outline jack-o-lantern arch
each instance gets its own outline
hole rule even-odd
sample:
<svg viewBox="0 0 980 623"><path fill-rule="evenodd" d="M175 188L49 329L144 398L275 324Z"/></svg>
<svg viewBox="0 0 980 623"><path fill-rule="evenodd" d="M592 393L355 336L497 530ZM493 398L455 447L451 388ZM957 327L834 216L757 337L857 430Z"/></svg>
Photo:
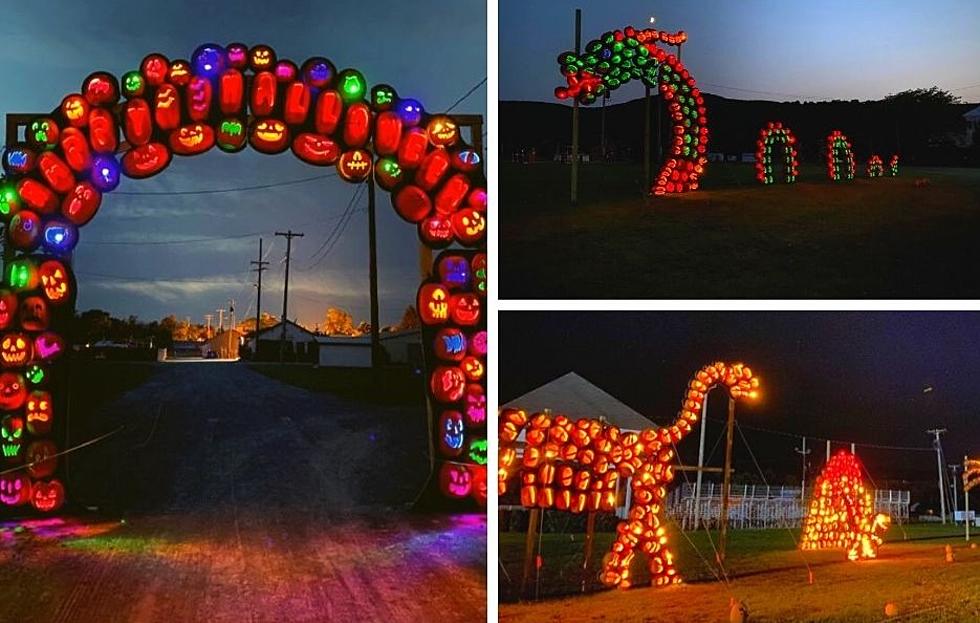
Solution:
<svg viewBox="0 0 980 623"><path fill-rule="evenodd" d="M834 130L827 138L827 168L829 178L834 181L853 180L855 176L856 168L852 145L847 136L838 130Z"/></svg>
<svg viewBox="0 0 980 623"><path fill-rule="evenodd" d="M884 165L881 156L876 154L870 157L867 166L867 174L869 178L882 177L884 176Z"/></svg>
<svg viewBox="0 0 980 623"><path fill-rule="evenodd" d="M775 147L781 146L783 151L784 174L783 178L786 184L794 183L799 173L799 165L796 145L797 140L792 131L780 122L770 122L760 132L760 136L757 141L756 162L757 178L760 183L767 185L775 183L776 179L774 172L773 151Z"/></svg>
<svg viewBox="0 0 980 623"><path fill-rule="evenodd" d="M633 80L639 80L647 87L658 88L667 105L667 112L672 124L668 157L653 184L652 193L658 195L696 190L707 165L708 130L705 101L693 77L677 57L661 48L658 44L679 45L688 39L684 31L673 34L653 29L639 31L631 26L624 29L605 33L601 38L588 43L583 53L565 52L559 55L558 62L568 84L555 89L555 95L560 99L574 98L586 105Z"/></svg>
<svg viewBox="0 0 980 623"><path fill-rule="evenodd" d="M627 588L631 585L630 564L638 552L646 555L653 585L673 584L681 581L668 546L664 513L667 488L673 480L674 447L697 425L707 393L715 386L725 387L732 398L755 399L760 381L746 365L718 362L702 367L689 382L678 415L671 426L627 433L599 419L580 419L574 422L565 416L542 413L530 415L520 409L502 409L499 418L498 493L503 496L519 475L521 505L528 508L543 508L578 513L616 510L620 482L630 478L632 497L627 519L619 523L611 552L604 559L601 581L608 586ZM522 432L524 445L522 457L518 453Z"/></svg>
<svg viewBox="0 0 980 623"><path fill-rule="evenodd" d="M334 166L343 180L353 183L372 181L389 192L396 214L416 225L418 238L430 248L467 247L445 250L419 293L420 300L437 285L443 297L436 313L422 314L425 325L448 331L467 352L433 367L428 385L437 412L456 410L470 415L460 433L463 450L442 454L473 483L485 478L485 417L479 417L475 406L485 396L486 340L486 188L481 154L466 144L453 117L428 114L418 100L400 97L390 85L370 85L357 69L338 70L329 59L314 56L300 65L278 57L270 46L234 44L203 44L186 60L171 60L155 52L119 79L107 72L94 72L84 79L79 92L66 95L54 110L27 123L25 143L6 146L1 163L6 174L0 181L0 215L4 220L8 256L0 298L0 396L2 447L7 468L24 467L0 477L0 490L18 493L0 497L0 508L30 503L39 511L57 510L66 496L56 468L54 439L63 431L64 389L55 363L68 347L62 334L74 312L76 286L69 261L81 228L95 216L104 197L117 187L122 175L139 180L165 171L174 156L193 156L216 148L233 154L249 147L268 155L290 150L302 161L315 166ZM430 335L427 362L434 362L442 342ZM462 378L463 389L445 388L447 377ZM471 498L480 499L475 486Z"/></svg>

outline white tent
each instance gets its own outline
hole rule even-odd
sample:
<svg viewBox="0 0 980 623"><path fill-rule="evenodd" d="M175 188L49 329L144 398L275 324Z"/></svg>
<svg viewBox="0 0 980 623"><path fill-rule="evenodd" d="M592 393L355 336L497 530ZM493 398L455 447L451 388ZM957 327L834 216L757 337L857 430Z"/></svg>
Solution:
<svg viewBox="0 0 980 623"><path fill-rule="evenodd" d="M547 410L556 415L565 415L571 419L588 418L599 418L624 430L638 431L649 428L658 428L655 423L574 372L570 372L506 403L504 407L522 409L530 414Z"/></svg>

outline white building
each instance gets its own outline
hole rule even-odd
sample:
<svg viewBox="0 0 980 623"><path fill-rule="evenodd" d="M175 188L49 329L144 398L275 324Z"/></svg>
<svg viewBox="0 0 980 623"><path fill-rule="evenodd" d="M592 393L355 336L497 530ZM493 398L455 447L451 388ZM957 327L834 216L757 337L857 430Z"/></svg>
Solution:
<svg viewBox="0 0 980 623"><path fill-rule="evenodd" d="M318 360L320 367L371 367L371 340L369 334L355 337L337 336L316 336L319 351ZM422 361L421 334L419 328L406 331L380 333L379 340L384 356L384 362L388 364L421 366Z"/></svg>

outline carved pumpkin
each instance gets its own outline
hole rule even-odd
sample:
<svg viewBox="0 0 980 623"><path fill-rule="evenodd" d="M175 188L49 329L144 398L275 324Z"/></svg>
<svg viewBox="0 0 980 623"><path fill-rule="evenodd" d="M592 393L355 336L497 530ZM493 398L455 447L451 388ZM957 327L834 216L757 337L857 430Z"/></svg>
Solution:
<svg viewBox="0 0 980 623"><path fill-rule="evenodd" d="M363 75L358 71L351 68L340 71L337 77L338 87L341 96L345 102L349 104L363 100L366 94L366 81Z"/></svg>
<svg viewBox="0 0 980 623"><path fill-rule="evenodd" d="M106 154L101 154L93 157L92 167L89 178L92 184L101 191L106 192L114 190L118 185L120 181L120 168L119 164L112 155Z"/></svg>
<svg viewBox="0 0 980 623"><path fill-rule="evenodd" d="M467 385L464 396L464 414L466 422L468 426L477 428L486 425L486 396L483 386L477 383L471 383Z"/></svg>
<svg viewBox="0 0 980 623"><path fill-rule="evenodd" d="M219 45L212 43L206 43L195 49L191 56L191 61L194 72L197 76L214 77L222 73L227 65L226 53L224 49Z"/></svg>
<svg viewBox="0 0 980 623"><path fill-rule="evenodd" d="M248 49L246 45L238 42L227 45L226 48L226 52L229 65L236 69L241 70L247 67L249 62L248 55Z"/></svg>
<svg viewBox="0 0 980 623"><path fill-rule="evenodd" d="M9 461L15 461L20 458L23 443L24 427L24 421L20 416L12 415L6 415L0 422L0 451L2 451L3 457Z"/></svg>
<svg viewBox="0 0 980 623"><path fill-rule="evenodd" d="M47 435L51 429L53 421L53 405L51 395L48 391L35 390L29 394L26 400L25 412L27 423L27 429L32 435L39 436Z"/></svg>
<svg viewBox="0 0 980 623"><path fill-rule="evenodd" d="M294 82L287 87L283 111L284 120L287 124L298 125L304 123L309 112L311 104L311 93L309 87L305 84L301 82Z"/></svg>
<svg viewBox="0 0 980 623"><path fill-rule="evenodd" d="M33 362L25 371L25 376L27 380L34 385L40 385L46 380L46 373L43 367Z"/></svg>
<svg viewBox="0 0 980 623"><path fill-rule="evenodd" d="M10 327L17 311L18 307L18 300L15 294L6 290L0 290L0 329L5 329Z"/></svg>
<svg viewBox="0 0 980 623"><path fill-rule="evenodd" d="M401 141L398 148L398 161L400 166L404 169L414 169L420 166L429 147L427 134L424 130L416 128L411 128L403 134Z"/></svg>
<svg viewBox="0 0 980 623"><path fill-rule="evenodd" d="M486 505L487 501L487 467L484 465L480 466L471 467L471 496L481 505Z"/></svg>
<svg viewBox="0 0 980 623"><path fill-rule="evenodd" d="M4 372L0 374L0 409L7 411L12 411L20 408L26 400L27 396L27 390L24 378L20 375L12 372Z"/></svg>
<svg viewBox="0 0 980 623"><path fill-rule="evenodd" d="M481 161L480 154L475 150L468 148L453 151L451 159L453 167L458 170L465 173L470 173L475 171L480 167Z"/></svg>
<svg viewBox="0 0 980 623"><path fill-rule="evenodd" d="M487 438L475 438L470 440L467 450L467 458L474 463L478 465L487 465Z"/></svg>
<svg viewBox="0 0 980 623"><path fill-rule="evenodd" d="M420 102L414 99L399 99L395 106L395 110L402 119L403 124L407 127L413 127L417 126L421 123L424 113L424 109Z"/></svg>
<svg viewBox="0 0 980 623"><path fill-rule="evenodd" d="M232 68L224 72L221 76L219 82L219 106L223 114L238 117L242 116L244 99L244 76L238 69Z"/></svg>
<svg viewBox="0 0 980 623"><path fill-rule="evenodd" d="M459 135L459 131L456 123L449 116L439 115L431 118L427 126L428 137L430 141L434 146L441 147L448 147L453 145L458 141Z"/></svg>
<svg viewBox="0 0 980 623"><path fill-rule="evenodd" d="M348 148L361 148L366 142L370 135L371 129L372 114L369 106L363 102L358 102L348 107L344 118L343 135L343 140Z"/></svg>
<svg viewBox="0 0 980 623"><path fill-rule="evenodd" d="M8 218L19 211L22 207L22 202L13 184L0 182L0 218Z"/></svg>
<svg viewBox="0 0 980 623"><path fill-rule="evenodd" d="M12 176L24 175L32 170L36 164L36 155L35 151L25 146L7 147L3 153L3 160L2 164L5 172Z"/></svg>
<svg viewBox="0 0 980 623"><path fill-rule="evenodd" d="M382 157L376 162L374 170L375 174L375 179L379 186L386 190L392 190L400 183L403 178L403 173L400 166L395 159L387 157Z"/></svg>
<svg viewBox="0 0 980 623"><path fill-rule="evenodd" d="M218 127L217 136L217 144L219 148L226 152L232 153L237 152L245 147L247 136L245 130L245 125L243 121L237 118L226 118L221 121Z"/></svg>
<svg viewBox="0 0 980 623"><path fill-rule="evenodd" d="M449 403L458 401L463 397L466 386L466 380L462 371L457 366L439 366L434 369L430 379L430 388L435 398L440 402L444 402Z"/></svg>
<svg viewBox="0 0 980 623"><path fill-rule="evenodd" d="M252 47L249 53L249 63L252 70L256 72L272 68L276 62L277 57L273 49L266 45L259 45Z"/></svg>
<svg viewBox="0 0 980 623"><path fill-rule="evenodd" d="M442 284L423 284L419 290L417 300L417 308L420 318L424 324L430 325L443 324L449 320L449 302L450 296L448 291Z"/></svg>
<svg viewBox="0 0 980 623"><path fill-rule="evenodd" d="M26 136L28 144L35 149L41 151L51 149L57 145L60 133L60 129L56 122L51 117L42 117L33 120L28 127L26 131Z"/></svg>
<svg viewBox="0 0 980 623"><path fill-rule="evenodd" d="M55 152L43 152L38 159L38 168L46 183L55 191L60 194L64 194L68 192L73 188L75 181L73 172L65 162Z"/></svg>
<svg viewBox="0 0 980 623"><path fill-rule="evenodd" d="M294 81L297 79L299 70L295 63L289 60L281 60L276 63L273 72L278 82L283 83L289 83Z"/></svg>
<svg viewBox="0 0 980 623"><path fill-rule="evenodd" d="M94 216L100 207L102 195L89 181L83 181L76 184L70 193L65 196L61 205L61 214L77 226L82 226L88 223Z"/></svg>
<svg viewBox="0 0 980 623"><path fill-rule="evenodd" d="M110 106L115 104L119 98L119 88L117 80L112 74L105 72L96 72L89 75L83 82L81 91L86 100L93 106Z"/></svg>
<svg viewBox="0 0 980 623"><path fill-rule="evenodd" d="M29 444L25 451L24 458L24 462L28 465L27 470L31 477L36 478L43 478L51 476L55 472L57 465L57 449L54 443L49 440L38 440Z"/></svg>
<svg viewBox="0 0 980 623"><path fill-rule="evenodd" d="M470 283L470 265L466 258L458 255L445 255L438 261L438 273L441 282L450 289L455 289L464 288Z"/></svg>
<svg viewBox="0 0 980 623"><path fill-rule="evenodd" d="M64 502L65 498L65 491L62 483L55 478L48 482L38 481L33 483L32 491L30 499L32 505L38 510L42 512L51 512L60 508Z"/></svg>
<svg viewBox="0 0 980 623"><path fill-rule="evenodd" d="M14 248L24 251L30 251L36 248L39 244L42 231L40 219L34 212L27 210L22 210L13 216L10 221L7 233L8 240Z"/></svg>
<svg viewBox="0 0 980 623"><path fill-rule="evenodd" d="M323 89L330 85L336 74L336 69L332 62L325 58L319 57L313 57L304 62L300 71L303 81L311 87L315 89Z"/></svg>
<svg viewBox="0 0 980 623"><path fill-rule="evenodd" d="M415 176L415 181L419 186L428 191L433 190L450 170L451 166L450 158L447 151L443 149L435 149L428 153L424 158L419 166Z"/></svg>
<svg viewBox="0 0 980 623"><path fill-rule="evenodd" d="M169 82L180 87L186 86L190 81L192 76L189 62L185 60L179 59L171 62L168 74L168 78Z"/></svg>
<svg viewBox="0 0 980 623"><path fill-rule="evenodd" d="M19 312L20 325L24 330L31 331L42 331L48 329L49 317L46 301L42 297L36 296L31 296L26 298L21 302Z"/></svg>
<svg viewBox="0 0 980 623"><path fill-rule="evenodd" d="M450 302L451 318L456 324L464 326L471 326L477 324L480 318L481 307L479 298L475 294L469 293L453 294Z"/></svg>
<svg viewBox="0 0 980 623"><path fill-rule="evenodd" d="M487 255L484 253L478 253L473 256L471 263L472 272L474 277L474 290L482 296L486 296L487 292L487 270L488 272Z"/></svg>
<svg viewBox="0 0 980 623"><path fill-rule="evenodd" d="M34 355L43 361L49 361L57 358L61 356L65 349L65 342L61 336L49 331L40 334L35 338L33 348ZM2 357L2 342L0 342L0 357Z"/></svg>
<svg viewBox="0 0 980 623"><path fill-rule="evenodd" d="M435 248L443 248L450 245L453 241L453 235L452 222L450 218L438 216L434 216L423 219L419 224L419 237L426 245Z"/></svg>
<svg viewBox="0 0 980 623"><path fill-rule="evenodd" d="M24 366L32 357L33 349L30 338L21 333L6 333L0 340L0 364L4 367L17 367Z"/></svg>
<svg viewBox="0 0 980 623"><path fill-rule="evenodd" d="M456 212L466 198L468 192L470 187L470 180L465 174L457 173L451 177L445 182L436 195L434 203L437 215L449 216Z"/></svg>
<svg viewBox="0 0 980 623"><path fill-rule="evenodd" d="M341 152L340 146L327 136L315 133L303 132L295 137L292 144L292 151L299 158L305 162L318 166L326 166L335 164L339 159Z"/></svg>
<svg viewBox="0 0 980 623"><path fill-rule="evenodd" d="M31 178L24 178L19 181L17 185L17 192L25 205L38 213L45 214L49 214L54 212L58 209L59 201L57 195L47 186L43 183Z"/></svg>
<svg viewBox="0 0 980 623"><path fill-rule="evenodd" d="M486 227L486 220L483 214L477 210L469 209L464 209L452 215L452 220L455 237L463 244L471 246L478 243L484 238Z"/></svg>
<svg viewBox="0 0 980 623"><path fill-rule="evenodd" d="M153 142L129 149L123 156L122 161L123 172L132 179L141 179L150 177L160 172L170 164L172 157L172 153L163 143Z"/></svg>
<svg viewBox="0 0 980 623"><path fill-rule="evenodd" d="M161 54L154 53L146 56L142 61L140 67L140 71L146 81L147 85L157 87L163 84L166 80L169 69L169 60Z"/></svg>
<svg viewBox="0 0 980 623"><path fill-rule="evenodd" d="M170 132L168 141L170 149L173 153L180 155L194 155L202 153L212 148L215 142L215 136L214 131L210 126L199 123L194 123L182 126L178 129Z"/></svg>
<svg viewBox="0 0 980 623"><path fill-rule="evenodd" d="M471 335L469 341L468 349L471 354L483 357L485 357L488 351L487 338L487 331L481 330Z"/></svg>
<svg viewBox="0 0 980 623"><path fill-rule="evenodd" d="M38 270L30 260L23 259L11 261L8 265L7 270L7 282L13 290L21 291L34 289L37 285L39 281Z"/></svg>
<svg viewBox="0 0 980 623"><path fill-rule="evenodd" d="M472 487L472 476L467 466L450 463L444 463L441 468L440 473L440 488L446 496L454 498L464 498L470 495Z"/></svg>
<svg viewBox="0 0 980 623"><path fill-rule="evenodd" d="M325 135L331 135L335 132L343 111L343 100L338 91L332 90L326 90L321 93L317 99L314 116L315 129L317 133Z"/></svg>
<svg viewBox="0 0 980 623"><path fill-rule="evenodd" d="M427 192L417 186L408 183L392 195L392 203L396 213L408 222L416 223L421 221L431 213L432 209L432 202Z"/></svg>
<svg viewBox="0 0 980 623"><path fill-rule="evenodd" d="M262 153L273 154L279 153L285 150L289 145L289 130L285 123L276 119L267 118L258 120L252 128L250 135L250 143L253 148Z"/></svg>
<svg viewBox="0 0 980 623"><path fill-rule="evenodd" d="M433 344L435 353L438 358L447 361L459 362L466 356L467 348L467 339L460 329L453 327L441 329L436 335Z"/></svg>
<svg viewBox="0 0 980 623"><path fill-rule="evenodd" d="M27 475L20 471L0 476L0 502L10 506L19 506L28 503L31 498L31 480Z"/></svg>
<svg viewBox="0 0 980 623"><path fill-rule="evenodd" d="M122 75L122 86L123 95L128 99L130 99L142 97L145 91L146 81L139 71L130 71Z"/></svg>
<svg viewBox="0 0 980 623"><path fill-rule="evenodd" d="M356 183L362 182L368 178L372 171L372 158L369 152L362 149L356 149L351 151L347 151L343 153L337 163L337 168L338 172L343 179L349 182Z"/></svg>
<svg viewBox="0 0 980 623"><path fill-rule="evenodd" d="M78 230L76 226L69 221L55 218L47 221L43 227L41 241L46 251L54 255L63 255L71 252L77 244L78 240Z"/></svg>
<svg viewBox="0 0 980 623"><path fill-rule="evenodd" d="M372 107L375 111L380 113L390 111L394 108L397 98L397 94L394 88L386 84L378 84L371 89L370 101Z"/></svg>
<svg viewBox="0 0 980 623"><path fill-rule="evenodd" d="M158 128L165 131L178 129L181 119L180 95L176 87L171 84L162 84L155 94L154 120Z"/></svg>
<svg viewBox="0 0 980 623"><path fill-rule="evenodd" d="M387 156L396 154L401 140L402 132L402 120L395 112L387 111L379 114L376 121L374 139L374 149L377 154Z"/></svg>
<svg viewBox="0 0 980 623"><path fill-rule="evenodd" d="M59 304L68 300L72 292L70 280L70 276L66 267L63 263L57 260L47 260L40 265L37 271L44 294L49 301L54 304Z"/></svg>
<svg viewBox="0 0 980 623"><path fill-rule="evenodd" d="M123 132L126 139L133 146L144 145L150 141L153 132L152 117L149 105L142 97L128 101L123 110Z"/></svg>
<svg viewBox="0 0 980 623"><path fill-rule="evenodd" d="M473 381L478 381L482 379L485 371L485 368L480 358L473 356L467 356L462 361L460 366L468 380Z"/></svg>
<svg viewBox="0 0 980 623"><path fill-rule="evenodd" d="M461 413L457 411L448 410L442 412L439 422L439 447L442 454L449 457L457 457L463 452L464 446L464 428L463 417Z"/></svg>
<svg viewBox="0 0 980 623"><path fill-rule="evenodd" d="M276 107L277 87L277 83L275 75L269 71L261 71L256 74L252 82L250 97L250 109L253 115L260 118L266 117L272 114Z"/></svg>
<svg viewBox="0 0 980 623"><path fill-rule="evenodd" d="M91 107L87 100L79 94L70 94L63 99L60 108L61 112L64 117L72 127L77 128L84 127L88 122L88 116Z"/></svg>
<svg viewBox="0 0 980 623"><path fill-rule="evenodd" d="M88 129L90 146L93 152L103 154L110 154L116 151L118 144L118 130L115 119L110 111L102 108L93 108L89 114Z"/></svg>

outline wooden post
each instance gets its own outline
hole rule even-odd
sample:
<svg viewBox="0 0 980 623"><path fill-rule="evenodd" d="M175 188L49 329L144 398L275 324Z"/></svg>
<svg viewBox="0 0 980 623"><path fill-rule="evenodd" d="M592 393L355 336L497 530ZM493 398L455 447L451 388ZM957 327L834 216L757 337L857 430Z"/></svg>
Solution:
<svg viewBox="0 0 980 623"><path fill-rule="evenodd" d="M522 599L526 597L531 575L535 568L535 562L536 558L535 554L541 508L532 508L529 513L529 522L526 535L524 561L520 591L520 596Z"/></svg>
<svg viewBox="0 0 980 623"><path fill-rule="evenodd" d="M587 521L584 548L584 554L582 568L582 581L581 589L584 594L587 589L587 583L589 576L589 568L593 551L595 530L596 512L589 512L587 515Z"/></svg>
<svg viewBox="0 0 980 623"><path fill-rule="evenodd" d="M644 193L648 192L651 186L651 164L650 160L651 154L651 134L650 105L651 91L649 86L645 86L644 111L644 153L643 157L644 173ZM659 137L659 123L658 125L658 139ZM659 101L658 103L658 111L659 109Z"/></svg>
<svg viewBox="0 0 980 623"><path fill-rule="evenodd" d="M965 540L970 542L970 520L969 489L964 485L964 496L965 500L964 504L965 532ZM968 464L969 460L969 456L964 456L964 475L969 468Z"/></svg>
<svg viewBox="0 0 980 623"><path fill-rule="evenodd" d="M724 467L720 517L719 516L720 528L718 558L719 565L724 562L726 554L726 547L728 520L729 492L730 486L733 443L733 433L735 418L735 400L729 395L726 441L725 466Z"/></svg>
<svg viewBox="0 0 980 623"><path fill-rule="evenodd" d="M570 200L572 205L576 205L578 201L579 134L579 102L577 97L573 102L572 129L572 148L571 181ZM581 9L576 9L575 16L575 52L577 56L581 51Z"/></svg>
<svg viewBox="0 0 980 623"><path fill-rule="evenodd" d="M369 267L370 313L371 333L370 337L371 349L371 365L373 370L377 370L381 364L378 288L377 245L376 224L376 213L375 184L373 174L367 179L368 189Z"/></svg>

